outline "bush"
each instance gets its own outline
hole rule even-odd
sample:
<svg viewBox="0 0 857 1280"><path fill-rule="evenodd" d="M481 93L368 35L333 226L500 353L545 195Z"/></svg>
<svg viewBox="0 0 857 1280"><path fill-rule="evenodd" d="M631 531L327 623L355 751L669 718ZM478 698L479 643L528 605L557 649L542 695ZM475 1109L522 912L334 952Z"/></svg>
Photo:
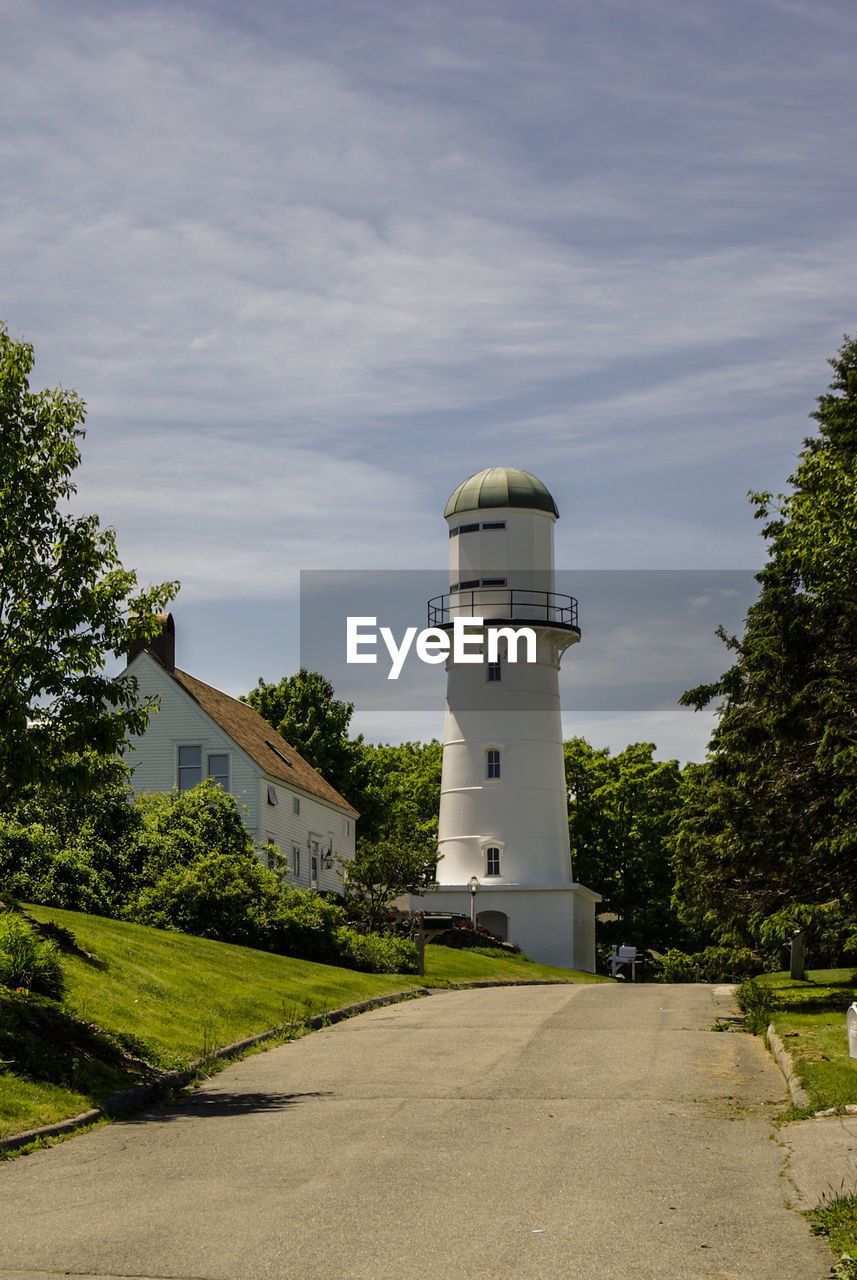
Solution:
<svg viewBox="0 0 857 1280"><path fill-rule="evenodd" d="M472 923L469 917L462 915L452 915L450 929L432 938L431 943L459 949L468 949L490 947L509 953L521 954L521 949L517 944L505 941L493 932L481 925Z"/></svg>
<svg viewBox="0 0 857 1280"><path fill-rule="evenodd" d="M696 958L678 949L670 949L659 959L655 977L657 981L665 983L684 983L696 981Z"/></svg>
<svg viewBox="0 0 857 1280"><path fill-rule="evenodd" d="M339 961L343 966L366 972L381 973L418 973L417 947L408 939L392 935L373 933L359 934L346 927L340 927L337 931L337 940L339 948Z"/></svg>
<svg viewBox="0 0 857 1280"><path fill-rule="evenodd" d="M281 887L278 906L272 922L272 949L277 953L325 963L348 963L340 958L339 930L344 926L346 917L343 908L333 901L312 891L295 887Z"/></svg>
<svg viewBox="0 0 857 1280"><path fill-rule="evenodd" d="M281 906L282 886L277 876L262 865L253 853L224 853L218 849L207 852L186 865L177 865L163 872L156 882L141 891L136 902L126 913L129 917L140 923L212 939L272 950L276 919Z"/></svg>
<svg viewBox="0 0 857 1280"><path fill-rule="evenodd" d="M707 982L729 982L748 978L760 971L761 963L758 955L746 947L736 946L710 946L693 958L699 963L701 980Z"/></svg>
<svg viewBox="0 0 857 1280"><path fill-rule="evenodd" d="M0 912L0 984L12 989L23 988L56 1000L61 999L64 992L64 977L59 952L53 943L40 937L32 927L18 915L10 911Z"/></svg>
<svg viewBox="0 0 857 1280"><path fill-rule="evenodd" d="M142 884L152 885L165 873L179 866L188 866L200 857L214 850L226 857L255 856L255 846L245 827L238 802L209 778L188 791L144 794L137 797L135 805L140 817L140 826L132 835L133 850L132 861L136 866Z"/></svg>
<svg viewBox="0 0 857 1280"><path fill-rule="evenodd" d="M777 1004L775 993L770 987L751 979L741 984L736 991L736 1001L745 1015L745 1025L752 1034L764 1034L768 1027Z"/></svg>
<svg viewBox="0 0 857 1280"><path fill-rule="evenodd" d="M13 819L0 816L0 889L3 894L25 901L98 914L111 914L111 904L97 869L93 866L88 850L78 847L65 847L58 833L38 823L23 824Z"/></svg>

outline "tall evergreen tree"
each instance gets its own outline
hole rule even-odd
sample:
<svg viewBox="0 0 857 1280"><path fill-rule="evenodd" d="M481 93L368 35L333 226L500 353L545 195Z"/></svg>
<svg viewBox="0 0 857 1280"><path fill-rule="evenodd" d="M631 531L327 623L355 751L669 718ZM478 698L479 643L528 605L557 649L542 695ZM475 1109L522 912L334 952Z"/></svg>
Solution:
<svg viewBox="0 0 857 1280"><path fill-rule="evenodd" d="M677 900L686 918L736 940L758 934L763 918L793 903L832 903L852 909L857 899L857 448L857 340L847 338L831 364L835 376L813 415L819 432L805 441L788 495L750 494L768 544L768 561L758 576L760 595L748 612L742 639L719 633L736 659L719 681L688 691L681 702L699 708L721 699L706 765L686 771L684 814L676 842Z"/></svg>

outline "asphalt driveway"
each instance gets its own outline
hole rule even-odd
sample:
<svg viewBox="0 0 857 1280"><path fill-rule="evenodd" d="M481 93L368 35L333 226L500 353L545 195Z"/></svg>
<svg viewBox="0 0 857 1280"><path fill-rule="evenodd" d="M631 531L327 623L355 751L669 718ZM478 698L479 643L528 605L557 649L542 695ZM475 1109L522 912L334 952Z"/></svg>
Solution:
<svg viewBox="0 0 857 1280"><path fill-rule="evenodd" d="M188 1280L354 1280L430 1276L437 1280L699 1280L710 1277L748 1277L752 1280L824 1280L832 1257L787 1202L786 1151L770 1122L786 1102L784 1082L757 1037L711 1030L716 1018L731 1011L730 991L708 986L608 985L481 989L448 993L377 1010L230 1067L178 1105L157 1108L0 1167L0 1280L53 1272L94 1277L167 1277Z"/></svg>

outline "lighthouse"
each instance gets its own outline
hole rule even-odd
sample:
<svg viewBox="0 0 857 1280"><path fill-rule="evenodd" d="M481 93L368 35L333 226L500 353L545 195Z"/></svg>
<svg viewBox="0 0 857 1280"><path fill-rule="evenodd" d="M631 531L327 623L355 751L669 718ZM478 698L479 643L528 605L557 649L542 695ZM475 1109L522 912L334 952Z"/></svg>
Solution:
<svg viewBox="0 0 857 1280"><path fill-rule="evenodd" d="M451 647L446 666L447 688L439 826L438 892L411 905L473 915L478 923L517 944L535 961L588 971L595 969L595 904L601 896L572 880L558 677L563 654L581 640L576 599L555 592L553 530L559 511L547 487L532 474L513 468L489 468L464 480L451 495L444 512L449 532L449 592L428 602L428 625L448 633L466 630L467 646Z"/></svg>

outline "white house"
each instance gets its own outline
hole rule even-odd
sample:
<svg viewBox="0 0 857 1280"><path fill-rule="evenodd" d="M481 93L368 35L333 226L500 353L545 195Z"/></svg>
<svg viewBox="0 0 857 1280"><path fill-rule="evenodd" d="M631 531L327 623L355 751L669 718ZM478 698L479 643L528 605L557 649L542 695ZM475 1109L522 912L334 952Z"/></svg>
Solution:
<svg viewBox="0 0 857 1280"><path fill-rule="evenodd" d="M161 635L146 649L141 647L129 655L127 672L136 678L140 695L159 699L159 709L150 716L145 734L131 740L126 760L132 769L131 786L138 793L188 789L209 775L240 802L250 836L262 845L273 844L289 863L288 882L321 891L342 892L342 877L335 858L350 860L354 857L357 811L252 708L175 667L175 630L172 614L163 614Z"/></svg>
<svg viewBox="0 0 857 1280"><path fill-rule="evenodd" d="M450 593L429 602L429 626L449 633L460 619L481 643L482 658L450 656L447 662L447 699L439 825L438 892L410 905L469 915L474 892L477 922L518 944L535 960L588 971L595 969L595 906L601 895L572 880L558 676L563 653L581 639L575 599L555 592L553 526L559 514L552 495L536 477L514 468L490 468L466 479L453 493L446 507L450 556ZM490 628L530 629L531 640L513 643L510 635L501 635L493 661L488 641Z"/></svg>

